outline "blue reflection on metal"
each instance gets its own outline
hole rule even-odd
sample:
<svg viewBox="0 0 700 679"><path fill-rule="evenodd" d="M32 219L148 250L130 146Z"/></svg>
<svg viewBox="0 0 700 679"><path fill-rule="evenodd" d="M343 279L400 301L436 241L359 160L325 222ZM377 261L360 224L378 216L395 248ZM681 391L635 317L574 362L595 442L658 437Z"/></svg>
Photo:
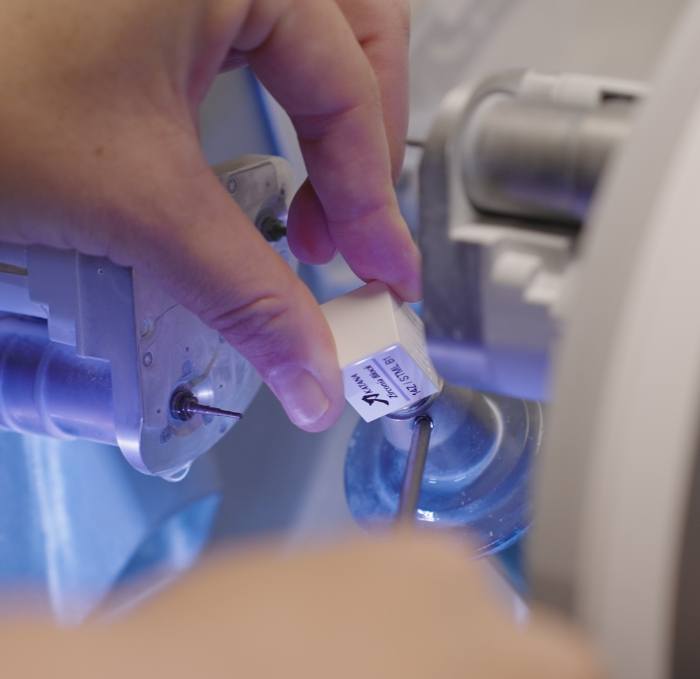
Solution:
<svg viewBox="0 0 700 679"><path fill-rule="evenodd" d="M0 426L4 429L63 437L79 437L111 444L116 443L111 374L109 362L79 355L74 346L50 341L46 323L41 321L3 316L0 337Z"/></svg>
<svg viewBox="0 0 700 679"><path fill-rule="evenodd" d="M15 603L17 598L49 611L61 622L68 624L80 622L102 605L113 589L147 573L157 573L162 580L190 566L205 544L219 501L213 458L201 460L183 483L173 484L139 474L128 465L117 448L84 441L69 442L3 432L0 436L0 598ZM138 598L143 593L134 588L131 595Z"/></svg>
<svg viewBox="0 0 700 679"><path fill-rule="evenodd" d="M435 425L425 469L417 514L418 520L426 524L436 524L443 528L464 529L475 542L480 554L494 554L514 544L526 532L530 519L528 480L532 458L540 444L542 430L540 405L534 403L448 387L430 409ZM403 427L409 432L408 424L384 419L368 424L361 422L354 432L348 451L345 468L345 489L350 510L359 523L369 525L391 521L395 515L407 457Z"/></svg>

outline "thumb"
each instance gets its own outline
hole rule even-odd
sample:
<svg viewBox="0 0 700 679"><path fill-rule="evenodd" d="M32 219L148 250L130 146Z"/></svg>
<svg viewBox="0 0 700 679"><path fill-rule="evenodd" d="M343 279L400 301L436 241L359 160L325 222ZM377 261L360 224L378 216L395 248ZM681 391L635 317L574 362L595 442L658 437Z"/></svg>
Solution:
<svg viewBox="0 0 700 679"><path fill-rule="evenodd" d="M341 380L334 343L330 330L313 296L286 263L270 246L216 179L197 149L195 161L188 157L185 177L171 171L154 199L152 180L149 185L149 201L131 201L131 206L140 205L139 213L127 221L139 227L130 229L130 238L120 234L119 243L111 249L118 259L139 269L165 288L173 298L195 313L208 325L217 331L251 362L280 401L289 417L297 426L308 431L321 431L337 420L344 404Z"/></svg>

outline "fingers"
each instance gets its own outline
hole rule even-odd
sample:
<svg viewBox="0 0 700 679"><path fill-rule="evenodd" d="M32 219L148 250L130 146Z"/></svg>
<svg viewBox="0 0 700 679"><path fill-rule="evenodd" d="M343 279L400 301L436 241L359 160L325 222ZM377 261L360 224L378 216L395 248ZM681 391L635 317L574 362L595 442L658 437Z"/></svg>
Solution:
<svg viewBox="0 0 700 679"><path fill-rule="evenodd" d="M326 255L328 248L326 233L357 274L365 280L380 279L392 286L397 293L410 300L419 297L419 261L418 254L399 212L392 182L392 170L379 86L372 67L338 6L325 0L298 0L292 3L266 2L252 5L248 16L233 41L234 49L247 53L248 61L269 90L288 112L296 129L311 181L323 211L313 204L316 199L307 188L296 198L290 210L290 228L293 244L303 243L299 253L315 261Z"/></svg>
<svg viewBox="0 0 700 679"><path fill-rule="evenodd" d="M229 52L247 60L290 114L298 132L314 189L301 191L290 212L291 240L321 262L338 248L361 278L384 280L409 300L419 296L417 251L400 216L392 184L390 155L377 77L340 8L327 0L212 0L208 3L178 4L178 13L164 3L154 3L147 16L138 11L89 13L96 30L75 32L75 20L67 21L60 32L51 25L35 44L71 38L79 48L69 53L95 55L78 67L60 68L44 81L40 76L49 65L62 63L46 56L35 63L30 78L20 77L17 84L26 96L13 97L11 109L18 108L15 132L18 164L27 163L24 190L15 191L21 239L102 254L147 271L177 299L223 333L253 363L280 398L292 419L306 429L322 429L336 417L342 406L340 378L331 335L310 294L271 251L229 199L202 160L191 125L192 110ZM112 62L112 42L102 36L128 41L131 59ZM41 157L46 182L39 182L28 159ZM150 22L163 28L164 41L148 40ZM77 18L85 17L83 2L70 3ZM12 50L19 52L29 42L19 40ZM15 184L20 174L12 163ZM45 110L61 113L46 118Z"/></svg>
<svg viewBox="0 0 700 679"><path fill-rule="evenodd" d="M406 0L336 0L372 67L378 83L381 97L385 129L390 149L393 179L397 180L402 167L408 123L408 54L410 23L410 10Z"/></svg>
<svg viewBox="0 0 700 679"><path fill-rule="evenodd" d="M118 264L135 267L219 332L248 359L280 400L291 420L306 431L319 431L331 425L343 409L344 398L333 338L320 310L307 288L261 236L225 191L203 159L193 126L160 114L139 115L103 115L97 125L88 119L81 127L80 143L65 143L71 135L56 135L55 145L24 146L27 158L35 158L44 151L42 164L13 163L13 182L2 185L6 209L0 219L2 238L23 243L40 243L110 258Z"/></svg>
<svg viewBox="0 0 700 679"><path fill-rule="evenodd" d="M288 241L293 252L301 260L310 264L323 264L329 262L336 252L336 246L329 232L323 207L310 181L306 180L295 196L295 211L293 221L293 228L288 228Z"/></svg>
<svg viewBox="0 0 700 679"><path fill-rule="evenodd" d="M385 131L389 147L393 181L397 180L402 168L408 122L408 68L409 8L405 0L336 0L371 65L378 83L382 106ZM319 264L329 261L335 252L335 246L326 224L322 206L311 184L306 182L297 198L295 228L290 230L290 245L299 258L308 263Z"/></svg>

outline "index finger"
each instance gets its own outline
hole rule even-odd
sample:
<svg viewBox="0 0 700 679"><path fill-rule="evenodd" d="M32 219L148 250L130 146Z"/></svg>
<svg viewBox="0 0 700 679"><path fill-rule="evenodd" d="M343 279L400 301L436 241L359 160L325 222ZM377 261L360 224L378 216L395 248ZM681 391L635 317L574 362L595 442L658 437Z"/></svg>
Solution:
<svg viewBox="0 0 700 679"><path fill-rule="evenodd" d="M307 220L323 220L334 243L356 273L365 280L379 279L386 282L403 297L413 299L419 296L419 261L417 251L399 211L393 186L390 153L384 125L380 91L374 72L350 26L337 5L326 0L299 0L288 2L267 1L252 4L247 19L233 42L233 47L247 53L249 62L262 81L289 114L297 132L311 182L323 211L302 205L293 206L289 226L294 229L295 213ZM300 198L307 201L312 197L306 191Z"/></svg>
<svg viewBox="0 0 700 679"><path fill-rule="evenodd" d="M378 81L382 103L385 128L390 150L393 178L397 179L402 167L408 123L408 52L410 25L410 10L406 0L335 0L346 18L371 65Z"/></svg>

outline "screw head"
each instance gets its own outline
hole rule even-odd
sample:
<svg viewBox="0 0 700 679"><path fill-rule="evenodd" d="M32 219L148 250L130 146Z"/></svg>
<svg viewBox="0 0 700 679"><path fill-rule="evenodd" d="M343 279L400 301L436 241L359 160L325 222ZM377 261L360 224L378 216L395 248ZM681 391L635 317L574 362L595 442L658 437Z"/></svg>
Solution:
<svg viewBox="0 0 700 679"><path fill-rule="evenodd" d="M287 227L281 220L273 216L265 216L260 222L259 229L264 238L269 242L277 242L287 235Z"/></svg>

